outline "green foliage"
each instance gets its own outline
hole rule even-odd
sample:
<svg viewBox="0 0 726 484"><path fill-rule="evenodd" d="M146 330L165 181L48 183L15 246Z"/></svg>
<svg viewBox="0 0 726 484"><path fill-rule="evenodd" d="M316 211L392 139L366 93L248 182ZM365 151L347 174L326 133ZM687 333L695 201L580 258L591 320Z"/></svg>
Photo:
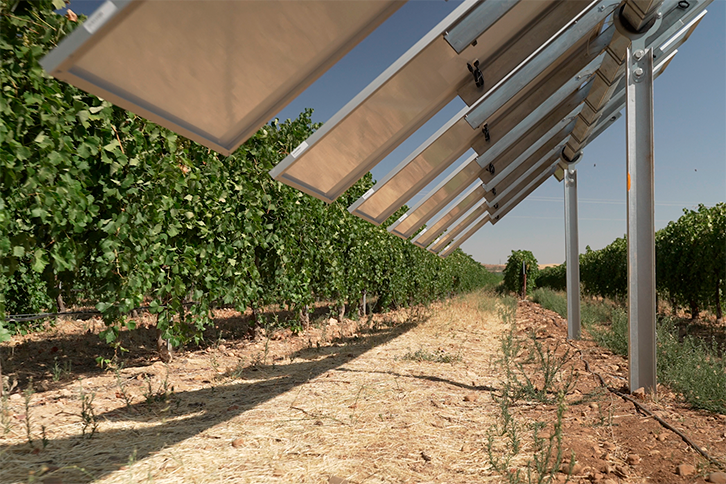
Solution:
<svg viewBox="0 0 726 484"><path fill-rule="evenodd" d="M539 271L536 282L538 287L547 287L557 291L566 291L566 264L564 263L556 266L546 267Z"/></svg>
<svg viewBox="0 0 726 484"><path fill-rule="evenodd" d="M675 391L681 393L686 401L693 407L726 414L726 362L723 358L723 351L713 342L705 342L691 336L679 337L679 330L672 317L659 317L657 328L657 375L659 381L670 386ZM581 307L581 317L583 325L599 345L623 356L628 355L628 320L626 311L622 307L603 302L590 303L586 301ZM546 308L553 310L566 306L564 296L548 289L539 288L533 295L534 301ZM566 317L566 311L560 315Z"/></svg>
<svg viewBox="0 0 726 484"><path fill-rule="evenodd" d="M527 283L526 290L528 294L534 288L539 272L537 260L534 256L531 251L522 250L514 251L514 249L508 258L506 266L503 272L504 276L503 282L503 286L506 290L514 293L521 294L524 283L525 273Z"/></svg>
<svg viewBox="0 0 726 484"><path fill-rule="evenodd" d="M656 233L656 281L658 294L670 301L675 307L684 306L688 308L693 318L697 318L701 309L710 308L721 319L726 277L726 203L720 203L712 207L701 206L696 210L684 210L684 215ZM580 255L580 274L583 293L624 302L627 296L627 240L623 236L601 250L594 251L588 246L585 253ZM565 291L565 264L544 269L537 278L537 286Z"/></svg>
<svg viewBox="0 0 726 484"><path fill-rule="evenodd" d="M93 301L109 327L101 336L110 344L134 307L149 305L164 338L176 345L197 339L210 320L210 309L219 304L258 308L272 303L299 309L319 298L341 302L356 301L364 289L381 309L424 303L492 283L493 276L459 249L443 260L349 214L346 208L374 184L370 173L330 206L271 179L267 172L318 128L307 109L296 119L270 122L227 158L95 97L46 76L37 61L78 24L54 13L52 1L29 2L25 12L13 12L6 3L0 3L0 84L3 90L0 106L0 318L9 311L34 312L51 307L58 293L68 302L78 299ZM0 340L9 336L8 327L0 324Z"/></svg>
<svg viewBox="0 0 726 484"><path fill-rule="evenodd" d="M595 295L620 301L624 301L627 296L627 239L623 237L617 239L603 249L594 251L587 245L585 254L580 254L580 271L582 290L585 294Z"/></svg>
<svg viewBox="0 0 726 484"><path fill-rule="evenodd" d="M664 318L660 323L658 330L658 376L661 381L668 384L676 391L681 393L689 404L695 407L719 413L726 414L726 365L721 352L714 341L708 343L691 336L685 336L681 342L678 338L678 330L672 318Z"/></svg>
<svg viewBox="0 0 726 484"><path fill-rule="evenodd" d="M670 222L666 227L657 233L656 242L656 263L658 291L676 305L684 305L688 307L693 318L697 318L700 310L710 307L715 309L717 317L721 317L721 301L723 297L723 286L726 279L726 203L720 203L710 208L700 204L698 210L684 210L684 215L674 222Z"/></svg>
<svg viewBox="0 0 726 484"><path fill-rule="evenodd" d="M532 301L547 309L551 310L557 313L563 318L567 318L567 302L566 297L564 297L548 287L538 287L532 294Z"/></svg>

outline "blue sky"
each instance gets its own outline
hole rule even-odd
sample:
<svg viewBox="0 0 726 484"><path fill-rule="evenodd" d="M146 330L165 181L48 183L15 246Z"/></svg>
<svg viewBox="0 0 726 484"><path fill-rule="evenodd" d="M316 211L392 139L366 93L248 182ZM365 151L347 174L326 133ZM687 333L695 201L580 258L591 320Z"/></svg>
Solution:
<svg viewBox="0 0 726 484"><path fill-rule="evenodd" d="M656 230L679 217L683 208L695 208L700 202L709 206L726 200L726 0L715 0L708 8L708 14L665 71L655 82L655 162ZM460 3L453 0L411 0L280 113L279 119L293 118L306 107L314 108L314 121L325 122ZM626 233L626 207L625 126L624 116L584 150L584 160L577 165L578 180L581 252L588 245L594 249L601 248ZM552 177L494 226L488 224L461 246L463 250L482 263L504 263L513 249L530 249L541 263L560 263L565 259L563 186ZM465 105L457 98L371 171L375 178L380 179ZM79 13L91 14L100 1L71 1L70 8Z"/></svg>

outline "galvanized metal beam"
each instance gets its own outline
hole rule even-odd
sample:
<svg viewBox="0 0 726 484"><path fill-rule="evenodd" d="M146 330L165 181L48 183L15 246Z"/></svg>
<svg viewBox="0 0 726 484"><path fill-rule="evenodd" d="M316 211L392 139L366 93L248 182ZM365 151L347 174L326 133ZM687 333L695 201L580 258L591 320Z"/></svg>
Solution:
<svg viewBox="0 0 726 484"><path fill-rule="evenodd" d="M577 189L577 171L569 168L565 170L564 185L565 213L565 235L566 269L567 310L568 332L568 338L576 341L581 338L580 304L580 281L579 258L578 208Z"/></svg>
<svg viewBox="0 0 726 484"><path fill-rule="evenodd" d="M628 233L628 303L629 325L629 385L631 391L643 387L652 392L656 391L656 305L654 194L653 98L653 50L634 39L632 47L627 50L627 92L626 113Z"/></svg>

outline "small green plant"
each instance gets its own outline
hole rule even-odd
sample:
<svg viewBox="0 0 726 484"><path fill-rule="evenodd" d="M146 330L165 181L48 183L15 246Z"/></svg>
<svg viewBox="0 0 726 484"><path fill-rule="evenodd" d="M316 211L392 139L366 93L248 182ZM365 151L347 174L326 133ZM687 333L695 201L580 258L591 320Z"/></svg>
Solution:
<svg viewBox="0 0 726 484"><path fill-rule="evenodd" d="M422 348L414 352L408 351L402 358L403 360L407 360L420 362L425 361L437 363L448 363L452 364L461 361L462 357L458 354L456 355L448 354L445 350L440 348L435 351L431 351Z"/></svg>
<svg viewBox="0 0 726 484"><path fill-rule="evenodd" d="M121 372L123 365L121 364L114 367L114 371L116 383L119 391L118 392L124 400L126 408L130 408L132 404L132 399L127 390L127 385L126 381L121 374Z"/></svg>
<svg viewBox="0 0 726 484"><path fill-rule="evenodd" d="M510 329L501 337L501 355L499 362L504 371L504 377L499 394L493 397L498 406L498 416L494 425L488 429L486 446L489 463L493 469L511 484L529 483L548 484L552 483L557 472L563 467L562 424L566 409L565 396L574 385L574 369L570 368L569 374L562 376L569 359L569 351L558 351L558 347L551 348L539 342L533 332L528 340L517 336L515 322L516 302L504 301L500 304L499 318L510 325ZM552 431L545 435L542 431L550 424L538 421L530 425L532 440L531 455L523 456L522 429L527 428L517 422L511 409L522 397L556 405L556 420L552 424ZM574 452L570 457L565 482L569 481L575 462ZM526 458L526 465L518 464ZM535 382L541 382L541 389Z"/></svg>
<svg viewBox="0 0 726 484"><path fill-rule="evenodd" d="M26 388L23 392L24 405L25 413L25 420L26 436L28 444L33 446L33 442L31 428L31 424L30 405L32 397L34 391L31 377L29 380L28 386Z"/></svg>
<svg viewBox="0 0 726 484"><path fill-rule="evenodd" d="M7 435L10 431L12 427L12 416L9 407L9 400L10 392L12 392L17 383L15 379L11 385L9 378L4 377L1 383L3 387L2 397L0 399L0 424L3 430L3 436Z"/></svg>
<svg viewBox="0 0 726 484"><path fill-rule="evenodd" d="M79 393L81 404L81 411L82 437L92 438L97 431L99 423L93 404L95 393L86 394L81 381L79 382Z"/></svg>
<svg viewBox="0 0 726 484"><path fill-rule="evenodd" d="M54 359L54 364L52 370L52 378L55 383L67 377L71 374L72 370L72 364L70 360L65 360L62 365L59 364L57 356Z"/></svg>
<svg viewBox="0 0 726 484"><path fill-rule="evenodd" d="M45 425L41 425L41 436L42 448L44 449L48 446L49 442L49 439L47 438L46 429Z"/></svg>
<svg viewBox="0 0 726 484"><path fill-rule="evenodd" d="M548 484L554 481L555 475L561 468L563 464L562 431L562 424L566 407L564 393L560 392L557 397L557 416L551 433L544 436L539 432L547 426L542 422L536 422L532 425L533 431L533 449L532 458L528 461L527 472L527 483ZM568 482L576 461L574 451L570 456L565 483Z"/></svg>
<svg viewBox="0 0 726 484"><path fill-rule="evenodd" d="M166 402L174 395L174 387L169 384L169 370L168 365L165 365L165 372L164 377L156 389L153 388L153 384L148 375L145 375L145 380L147 385L147 389L144 394L147 404L150 404L158 402Z"/></svg>

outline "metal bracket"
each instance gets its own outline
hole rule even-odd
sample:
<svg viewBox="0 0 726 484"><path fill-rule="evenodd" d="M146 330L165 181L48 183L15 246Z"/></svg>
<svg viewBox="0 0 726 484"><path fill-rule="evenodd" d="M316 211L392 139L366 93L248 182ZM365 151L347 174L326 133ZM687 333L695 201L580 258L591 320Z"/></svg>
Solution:
<svg viewBox="0 0 726 484"><path fill-rule="evenodd" d="M565 148L564 146L560 152L560 159L570 168L574 167L578 163L582 157L582 151L578 151L573 158L569 158L565 153Z"/></svg>
<svg viewBox="0 0 726 484"><path fill-rule="evenodd" d="M492 175L496 174L495 173L495 168L493 164L494 163L489 163L488 168L487 166L487 171Z"/></svg>
<svg viewBox="0 0 726 484"><path fill-rule="evenodd" d="M496 191L496 187L493 187L491 191L492 191L492 195L495 196L496 196L497 192Z"/></svg>
<svg viewBox="0 0 726 484"><path fill-rule="evenodd" d="M476 85L479 89L484 86L484 82L483 75L479 67L479 60L474 60L473 64L467 63L468 70L472 73Z"/></svg>
<svg viewBox="0 0 726 484"><path fill-rule="evenodd" d="M487 143L491 141L491 138L488 126L488 123L485 123L482 128L482 131L484 135L485 139L485 140Z"/></svg>

